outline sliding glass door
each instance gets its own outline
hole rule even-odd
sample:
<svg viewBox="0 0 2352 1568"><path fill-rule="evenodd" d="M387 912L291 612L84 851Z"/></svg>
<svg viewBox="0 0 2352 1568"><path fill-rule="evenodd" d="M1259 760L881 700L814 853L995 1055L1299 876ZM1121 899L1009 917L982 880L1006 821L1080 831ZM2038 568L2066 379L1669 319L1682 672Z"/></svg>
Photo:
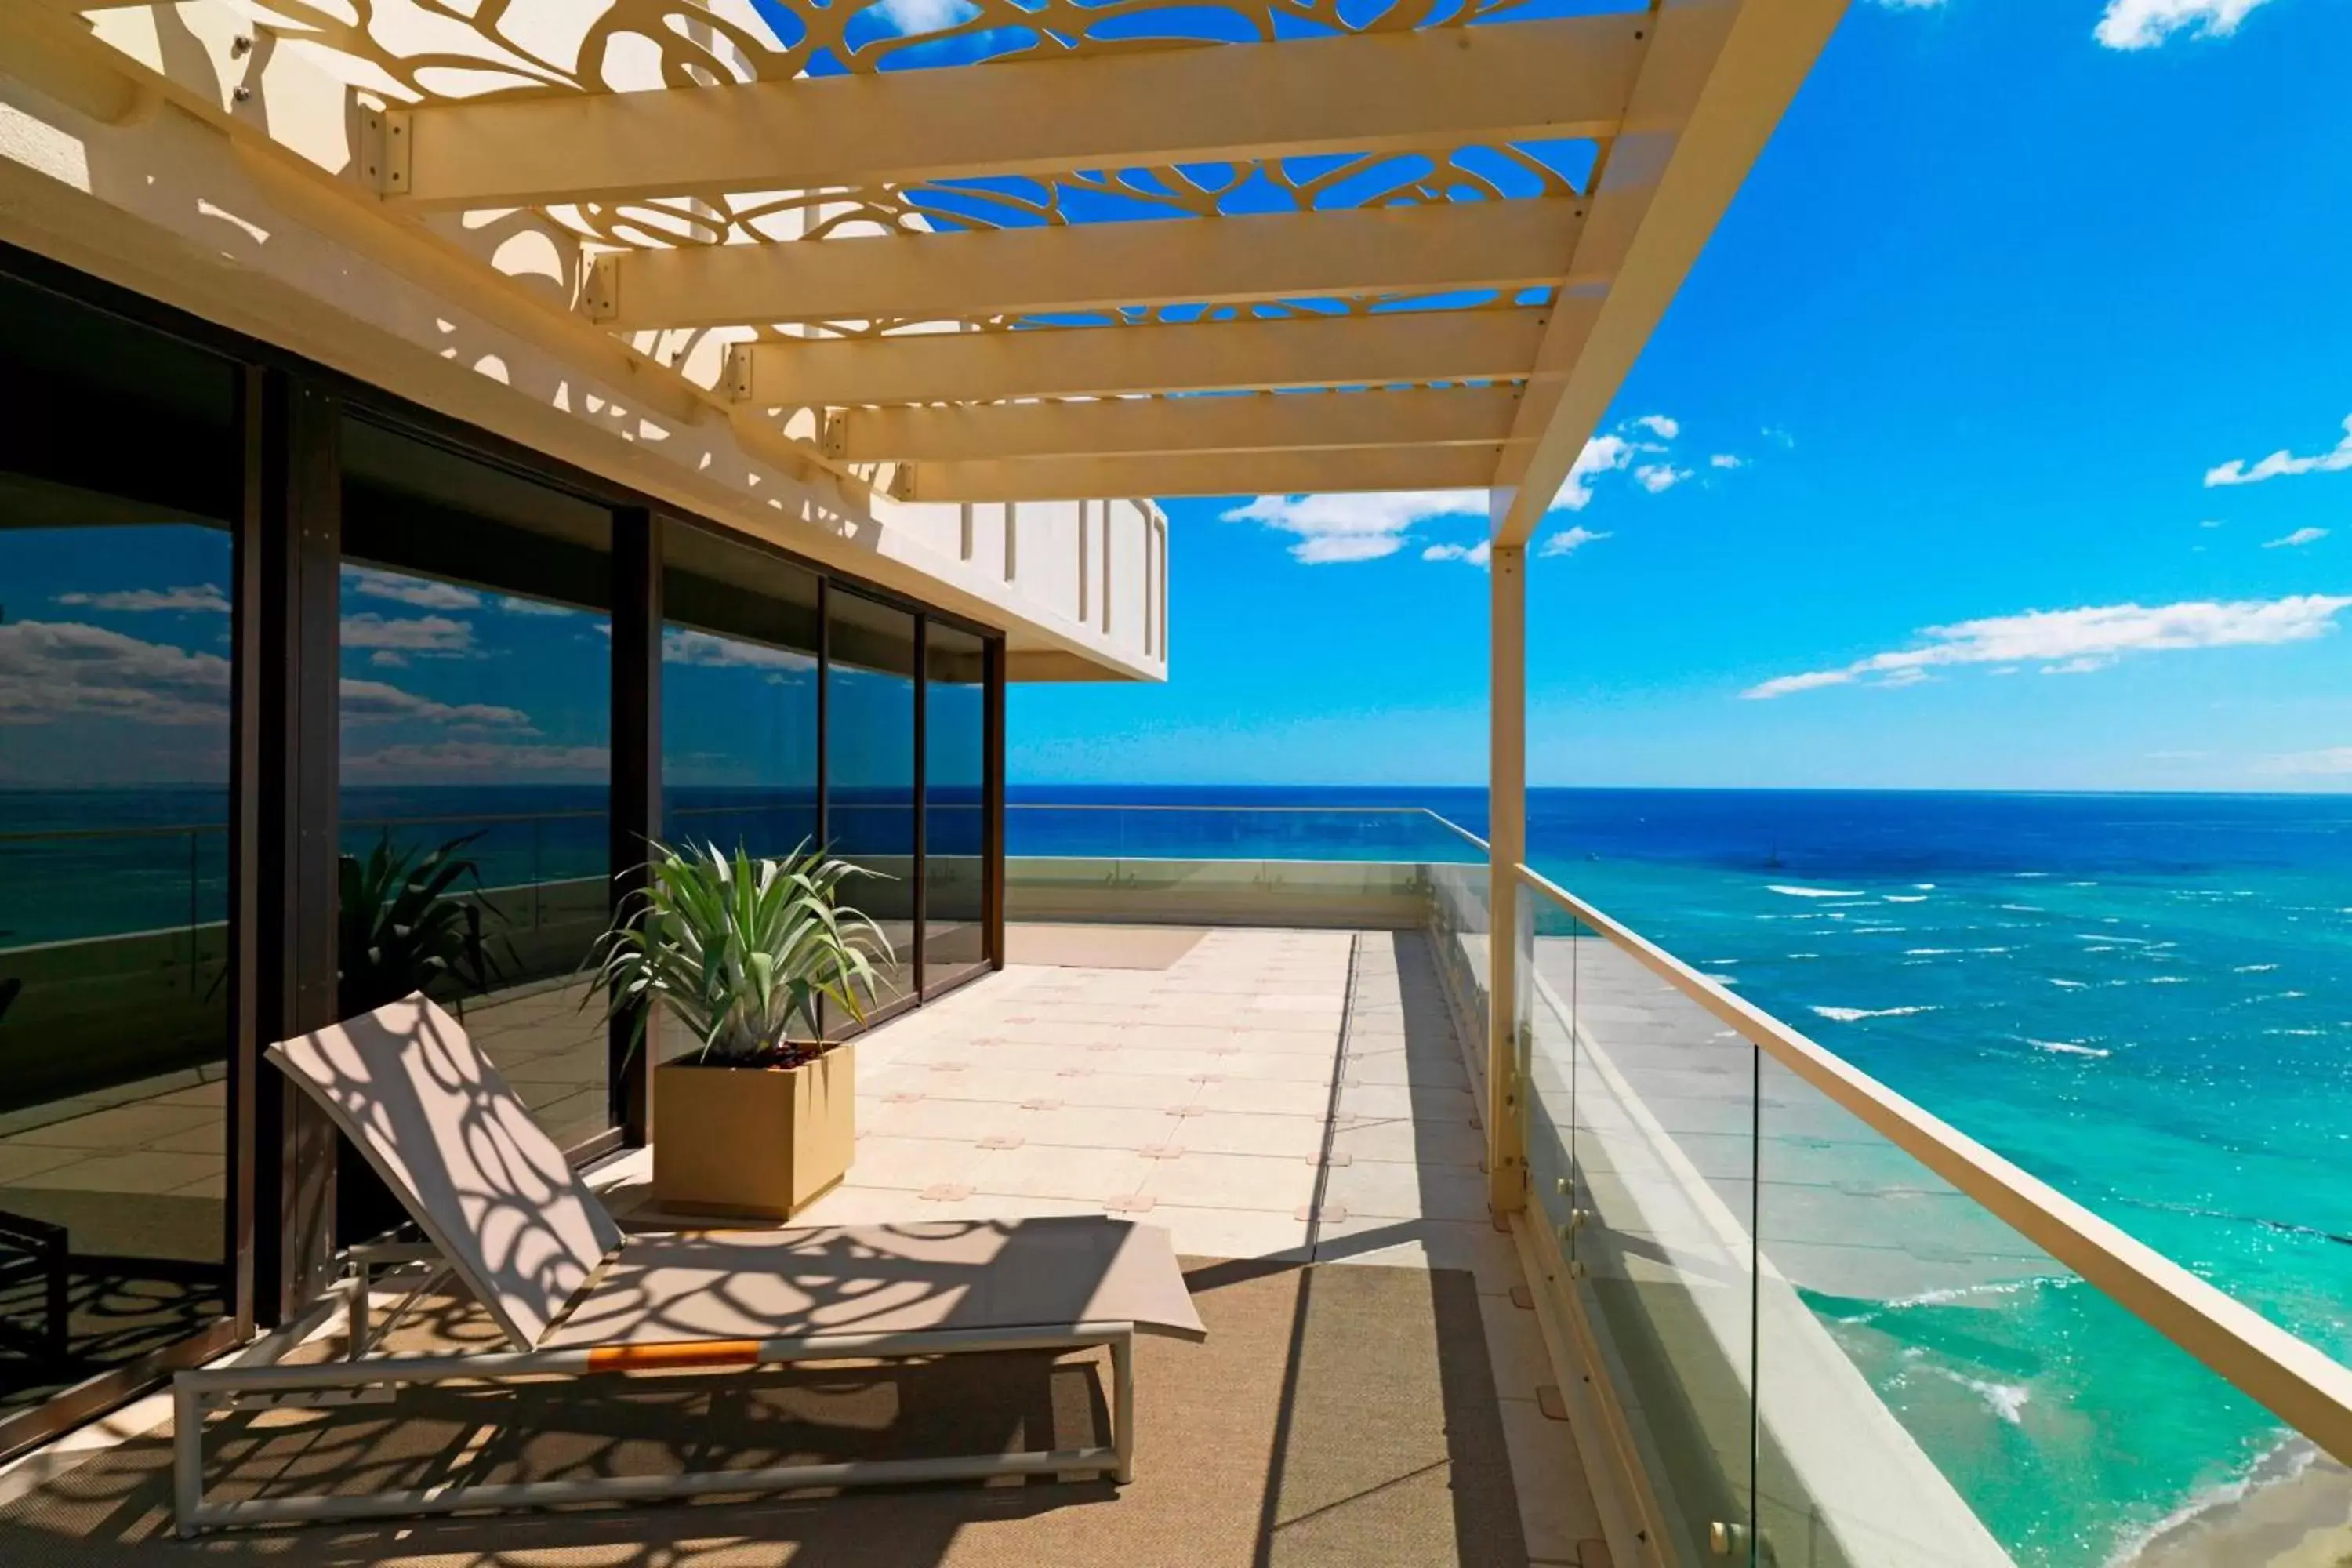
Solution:
<svg viewBox="0 0 2352 1568"><path fill-rule="evenodd" d="M548 1131L568 1148L598 1137L611 1122L605 1030L583 984L592 945L606 922L610 900L611 647L611 515L609 510L419 438L355 418L343 425L341 601L340 1012L348 1016L421 988L455 1010ZM429 951L397 933L435 925L430 906L440 906L447 936Z"/></svg>
<svg viewBox="0 0 2352 1568"><path fill-rule="evenodd" d="M234 1313L229 1262L231 878L228 832L236 566L234 528L242 496L238 370L227 361L3 277L0 280L0 1452L15 1447L56 1396L130 1371Z"/></svg>
<svg viewBox="0 0 2352 1568"><path fill-rule="evenodd" d="M953 985L987 966L991 958L988 937L988 647L980 637L932 619L926 623L924 729L924 988L928 994Z"/></svg>
<svg viewBox="0 0 2352 1568"><path fill-rule="evenodd" d="M843 885L843 900L879 925L890 944L888 960L881 964L877 1010L885 1010L913 994L917 984L918 834L917 619L913 614L837 587L826 595L825 829L834 853L862 868Z"/></svg>

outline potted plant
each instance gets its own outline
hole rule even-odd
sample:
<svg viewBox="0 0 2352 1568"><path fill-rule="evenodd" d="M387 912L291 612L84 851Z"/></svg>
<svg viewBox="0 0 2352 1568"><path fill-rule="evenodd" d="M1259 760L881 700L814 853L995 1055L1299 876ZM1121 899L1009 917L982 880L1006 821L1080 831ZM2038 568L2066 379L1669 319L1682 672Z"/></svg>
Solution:
<svg viewBox="0 0 2352 1568"><path fill-rule="evenodd" d="M633 1019L639 1039L656 1005L691 1037L691 1047L653 1069L654 1196L665 1208L734 1215L787 1218L845 1176L855 1139L854 1048L824 1038L826 1003L862 1025L879 988L876 960L893 961L889 942L874 921L838 900L844 879L870 872L803 846L779 860L717 848L683 851L652 843L645 887L625 900L601 942L597 981L610 994L610 1016Z"/></svg>
<svg viewBox="0 0 2352 1568"><path fill-rule="evenodd" d="M458 837L429 849L395 847L387 832L365 858L347 852L339 857L338 940L338 1009L340 1016L353 1017L421 990L447 1001L488 990L505 977L485 935L484 910L499 915L481 896L478 864L464 853L480 834ZM458 889L468 884L476 890L470 897Z"/></svg>

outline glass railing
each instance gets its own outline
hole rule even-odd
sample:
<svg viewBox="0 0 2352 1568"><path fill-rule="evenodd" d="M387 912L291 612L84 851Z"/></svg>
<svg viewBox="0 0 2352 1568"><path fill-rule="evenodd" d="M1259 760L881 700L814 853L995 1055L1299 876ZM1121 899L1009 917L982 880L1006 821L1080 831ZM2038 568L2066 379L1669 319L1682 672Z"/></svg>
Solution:
<svg viewBox="0 0 2352 1568"><path fill-rule="evenodd" d="M1484 932L1485 844L1442 816L1419 807L1297 807L1257 805L1124 805L1013 803L1007 811L1006 916L1014 921L1159 921L1416 928L1433 922L1433 906L1442 905L1454 925ZM1483 969L1483 946L1447 943L1465 976Z"/></svg>
<svg viewBox="0 0 2352 1568"><path fill-rule="evenodd" d="M1315 807L1254 805L1134 805L1015 802L1007 805L1006 854L1029 858L1445 863L1483 862L1486 845L1445 818L1425 808L1400 806Z"/></svg>
<svg viewBox="0 0 2352 1568"><path fill-rule="evenodd" d="M2337 1562L2352 1482L2319 1456L2352 1454L2352 1373L1522 866L1518 1082L1538 1249L1603 1373L1630 1478L1666 1560L1883 1568L2119 1568L2272 1563L2280 1542L2335 1542L2315 1563Z"/></svg>

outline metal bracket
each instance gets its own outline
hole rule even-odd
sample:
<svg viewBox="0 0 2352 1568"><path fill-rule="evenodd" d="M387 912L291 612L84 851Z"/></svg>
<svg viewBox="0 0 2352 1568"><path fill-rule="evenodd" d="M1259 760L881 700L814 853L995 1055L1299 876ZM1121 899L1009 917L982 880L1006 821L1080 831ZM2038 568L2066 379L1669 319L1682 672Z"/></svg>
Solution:
<svg viewBox="0 0 2352 1568"><path fill-rule="evenodd" d="M614 253L608 252L590 257L583 271L580 299L581 310L590 320L599 321L610 321L619 314L619 257Z"/></svg>
<svg viewBox="0 0 2352 1568"><path fill-rule="evenodd" d="M736 343L728 348L720 383L725 395L732 401L747 402L751 399L753 389L752 362L747 344Z"/></svg>
<svg viewBox="0 0 2352 1568"><path fill-rule="evenodd" d="M362 101L354 110L357 132L358 174L362 184L377 195L404 195L410 189L410 117L407 110L371 106Z"/></svg>
<svg viewBox="0 0 2352 1568"><path fill-rule="evenodd" d="M845 414L836 411L826 414L820 437L820 450L828 457L837 458L843 458L846 446ZM969 558L970 551L968 542L964 554Z"/></svg>

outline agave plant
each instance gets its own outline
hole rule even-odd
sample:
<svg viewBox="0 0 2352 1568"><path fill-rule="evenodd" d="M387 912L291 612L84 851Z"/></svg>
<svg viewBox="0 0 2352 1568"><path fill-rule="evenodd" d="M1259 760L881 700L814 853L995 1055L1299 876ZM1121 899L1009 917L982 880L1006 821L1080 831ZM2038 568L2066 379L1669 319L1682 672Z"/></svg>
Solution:
<svg viewBox="0 0 2352 1568"><path fill-rule="evenodd" d="M598 941L598 983L611 997L609 1016L631 1016L640 1033L651 1004L663 1005L699 1043L694 1059L716 1066L792 1066L823 1052L824 1005L830 1001L862 1025L878 993L877 958L887 964L895 958L887 938L870 918L839 902L839 887L848 877L877 874L824 854L804 842L787 858L755 859L739 847L731 855L714 845L683 851L652 842L645 887L625 900L612 928Z"/></svg>
<svg viewBox="0 0 2352 1568"><path fill-rule="evenodd" d="M417 991L486 991L500 977L501 968L492 957L484 929L485 900L452 891L465 884L479 889L478 863L462 853L479 834L462 836L428 849L394 847L388 833L364 858L348 853L339 858L339 1009L345 1017L367 1012Z"/></svg>

